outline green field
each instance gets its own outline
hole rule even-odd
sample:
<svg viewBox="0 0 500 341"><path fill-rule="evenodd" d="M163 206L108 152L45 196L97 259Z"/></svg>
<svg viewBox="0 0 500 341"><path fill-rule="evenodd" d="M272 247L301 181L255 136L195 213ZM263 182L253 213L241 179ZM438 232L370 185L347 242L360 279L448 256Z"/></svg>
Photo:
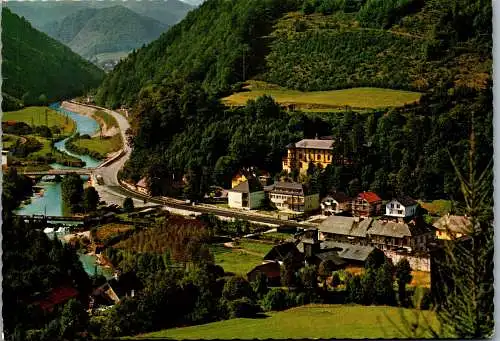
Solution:
<svg viewBox="0 0 500 341"><path fill-rule="evenodd" d="M46 107L38 107L29 107L16 111L8 112L4 112L2 116L2 121L11 121L24 122L31 126L39 126L48 124L49 127L55 126L59 126L64 134L67 135L71 134L75 128L75 124L72 119L68 119L63 115L57 112ZM47 122L45 116L45 112L47 109Z"/></svg>
<svg viewBox="0 0 500 341"><path fill-rule="evenodd" d="M430 312L382 306L333 305L310 305L290 309L286 311L266 313L267 318L245 319L241 318L211 323L198 326L170 329L137 336L138 339L143 338L196 339L264 339L273 338L278 339L321 338L326 339L337 338L401 338L409 335L399 330L404 330L401 315L402 313L409 321L415 321L417 312L424 314L432 323L433 327L437 327L437 320L434 314ZM423 335L416 335L416 338L432 336L428 333ZM394 324L401 327L396 328Z"/></svg>
<svg viewBox="0 0 500 341"><path fill-rule="evenodd" d="M120 133L108 138L103 138L97 137L90 139L78 139L72 142L75 145L79 148L86 148L91 151L95 152L101 155L102 158L105 158L108 153L116 152L122 148L122 142Z"/></svg>
<svg viewBox="0 0 500 341"><path fill-rule="evenodd" d="M340 109L346 106L353 108L373 108L396 107L419 101L422 93L379 88L372 88L364 87L338 90L305 92L284 89L261 82L249 82L249 85L244 88L248 91L239 92L227 97L222 100L225 104L238 106L245 105L249 99L253 99L266 94L272 96L279 104L295 104L298 109L312 111L332 111L332 109Z"/></svg>
<svg viewBox="0 0 500 341"><path fill-rule="evenodd" d="M269 244L257 242L249 240L240 240L239 243L238 247L240 247L244 250L247 250L254 253L259 253L263 257L270 251L273 246L272 244Z"/></svg>
<svg viewBox="0 0 500 341"><path fill-rule="evenodd" d="M246 277L246 274L257 265L261 264L264 256L259 256L252 254L246 253L243 251L236 249L232 249L217 245L211 245L210 250L214 256L216 264L222 266L226 272L231 272Z"/></svg>
<svg viewBox="0 0 500 341"><path fill-rule="evenodd" d="M114 127L118 128L118 124L114 117L107 113L101 110L99 110L95 112L94 115L103 120L108 128Z"/></svg>

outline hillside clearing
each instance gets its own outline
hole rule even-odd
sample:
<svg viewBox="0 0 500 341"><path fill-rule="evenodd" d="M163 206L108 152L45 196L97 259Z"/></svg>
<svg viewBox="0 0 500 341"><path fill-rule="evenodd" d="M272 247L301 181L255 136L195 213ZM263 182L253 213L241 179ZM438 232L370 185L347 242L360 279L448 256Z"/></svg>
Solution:
<svg viewBox="0 0 500 341"><path fill-rule="evenodd" d="M245 105L249 99L255 99L260 96L269 95L275 99L278 103L285 105L295 105L298 109L310 111L319 110L323 112L348 106L352 108L362 109L371 108L397 107L412 103L418 102L422 94L415 92L387 89L365 87L337 90L304 92L273 87L263 88L260 86L255 86L256 83L251 83L245 87L246 91L235 93L222 99L225 104L238 106Z"/></svg>
<svg viewBox="0 0 500 341"><path fill-rule="evenodd" d="M60 127L63 134L71 134L75 128L75 124L73 120L64 116L64 115L46 107L36 106L31 107L27 107L17 111L4 112L2 116L2 122L10 121L23 122L33 127L36 126L40 126L48 124L49 127L56 126ZM45 112L47 112L47 119L46 121Z"/></svg>
<svg viewBox="0 0 500 341"><path fill-rule="evenodd" d="M331 305L308 305L287 310L288 311L266 313L267 318L245 319L241 318L211 323L203 325L181 328L174 328L142 335L136 336L137 339L146 338L195 339L266 339L270 338L283 339L312 338L400 338L405 336L392 324L398 325L400 329L404 329L401 317L401 312L408 320L415 321L418 311L414 310L383 306ZM437 327L437 320L434 314L428 311L421 311L431 322L433 326ZM421 336L431 337L429 332Z"/></svg>

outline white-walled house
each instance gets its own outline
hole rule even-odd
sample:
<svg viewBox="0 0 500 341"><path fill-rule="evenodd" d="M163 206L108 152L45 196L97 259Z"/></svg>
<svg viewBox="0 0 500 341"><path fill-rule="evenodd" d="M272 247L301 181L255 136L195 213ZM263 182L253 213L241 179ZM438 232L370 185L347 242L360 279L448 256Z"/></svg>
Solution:
<svg viewBox="0 0 500 341"><path fill-rule="evenodd" d="M322 199L320 204L321 210L323 215L329 215L338 214L351 211L352 199L343 192L335 192L328 195Z"/></svg>
<svg viewBox="0 0 500 341"><path fill-rule="evenodd" d="M396 198L392 200L386 204L386 216L402 218L412 217L416 215L417 212L418 202L411 198L407 196L402 196Z"/></svg>
<svg viewBox="0 0 500 341"><path fill-rule="evenodd" d="M311 193L308 187L300 183L292 182L275 182L274 184L264 187L271 202L275 204L278 210L288 210L298 212L308 212L317 210L320 206L319 199L319 193Z"/></svg>
<svg viewBox="0 0 500 341"><path fill-rule="evenodd" d="M253 178L248 179L248 180L241 183L232 189L228 190L228 204L230 208L236 208L255 209L261 207L265 197L265 193L259 181Z"/></svg>

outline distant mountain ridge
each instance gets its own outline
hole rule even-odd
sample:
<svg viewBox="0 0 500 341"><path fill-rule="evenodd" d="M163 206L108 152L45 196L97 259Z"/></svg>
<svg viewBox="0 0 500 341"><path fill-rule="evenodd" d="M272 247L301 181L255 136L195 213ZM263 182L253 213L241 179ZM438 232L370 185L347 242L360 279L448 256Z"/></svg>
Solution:
<svg viewBox="0 0 500 341"><path fill-rule="evenodd" d="M92 1L88 0L74 1L62 0L64 1L38 1L34 2L28 1L12 1L6 2L6 6L13 12L24 17L37 29L42 30L45 25L55 21L61 21L67 16L86 8L93 8L98 9L116 6L118 4L128 8L139 14L151 17L167 25L172 25L180 21L193 6L185 2L178 0L168 0L130 1L122 1L118 2L110 1ZM148 6L143 6L146 1Z"/></svg>
<svg viewBox="0 0 500 341"><path fill-rule="evenodd" d="M49 101L54 101L78 95L89 89L98 85L104 77L104 73L94 65L75 53L68 47L45 34L33 28L28 21L11 12L8 8L2 8L2 73L3 79L2 90L4 101L2 105L2 110L10 110L17 109L21 103L25 105L37 104Z"/></svg>
<svg viewBox="0 0 500 341"><path fill-rule="evenodd" d="M167 30L169 26L154 19L139 14L121 5L99 9L93 8L88 8L80 10L66 17L60 21L50 23L44 26L44 31L51 36L66 44L74 51L86 58L92 59L97 55L102 53L117 52L127 52L139 47L159 37L161 33Z"/></svg>

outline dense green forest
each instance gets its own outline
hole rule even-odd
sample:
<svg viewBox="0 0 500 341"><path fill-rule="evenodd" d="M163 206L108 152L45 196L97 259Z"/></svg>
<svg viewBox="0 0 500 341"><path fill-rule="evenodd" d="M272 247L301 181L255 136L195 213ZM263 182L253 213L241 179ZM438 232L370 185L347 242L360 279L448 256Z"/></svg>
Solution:
<svg viewBox="0 0 500 341"><path fill-rule="evenodd" d="M241 81L244 73L248 76L263 71L264 58L266 46L264 36L272 31L272 22L285 12L296 7L295 0L264 0L242 1L208 0L198 8L190 12L182 21L145 48L139 50L117 65L116 70L105 79L96 96L98 102L114 108L120 104L131 106L137 98L140 89L150 84L158 84L175 80L197 81L202 82L205 89L212 93L229 89L231 84ZM242 67L245 54L245 72Z"/></svg>
<svg viewBox="0 0 500 341"><path fill-rule="evenodd" d="M100 9L92 8L84 9L66 17L60 21L54 22L46 26L44 30L48 35L68 45L72 50L84 57L89 59L101 53L114 52L127 52L146 44L159 37L161 33L167 30L168 26L154 19L140 15L133 11L123 6L115 6Z"/></svg>
<svg viewBox="0 0 500 341"><path fill-rule="evenodd" d="M18 109L14 106L20 104L16 99L21 101L25 105L30 105L58 100L62 98L78 95L89 89L98 85L102 80L104 73L95 66L73 52L67 47L33 28L29 22L13 13L7 8L2 9L2 73L4 78L2 92L7 94L11 100L4 103L3 110L9 110Z"/></svg>
<svg viewBox="0 0 500 341"><path fill-rule="evenodd" d="M32 192L30 179L16 173L15 169L10 169L3 177L2 200L2 236L3 311L4 331L6 336L12 340L40 340L75 339L84 328L86 314L84 306L76 301L70 301L66 306L58 307L52 311L43 311L38 303L45 299L53 289L70 286L79 291L78 299L86 303L92 284L83 268L75 251L57 239L51 239L43 231L44 227L32 222L28 224L12 216L12 212L26 196L31 196Z"/></svg>
<svg viewBox="0 0 500 341"><path fill-rule="evenodd" d="M460 0L450 1L447 8L432 0L420 5L414 1L402 11L390 12L390 8L403 2L386 0L387 8L377 10L373 1L358 4L358 14L347 4L321 13L321 1L316 1L310 9L304 8L308 2L280 1L252 1L252 11L242 12L248 2L224 2L209 0L166 34L149 46L136 52L108 76L99 90L97 100L106 105L134 105L134 127L130 139L134 147L133 156L120 176L135 181L147 175L156 194L172 194L169 179L188 178L188 185L184 194L194 198L201 197L211 184L228 186L232 174L243 167L256 166L278 176L287 144L303 138L330 135L336 140L335 151L353 161L350 166L329 166L325 171L311 169L305 179L323 194L335 187L354 195L361 190L376 190L383 198L403 193L424 199L458 197L458 187L450 156L464 169L473 121L479 165L483 168L492 156L492 134L491 31L491 9L480 1L471 4ZM249 49L245 64L248 77L283 77L272 81L294 88L309 90L365 85L418 89L425 92L419 104L392 109L360 113L350 111L310 116L299 112L286 112L266 97L248 103L246 108L232 109L221 106L218 101L222 90L239 84L242 59L233 53L244 46ZM193 53L202 46L218 46L222 41L235 43L208 60L203 52ZM369 11L384 13L391 18L380 20L379 28L367 27L362 18ZM253 13L265 13L258 17L267 23L256 30L245 24ZM266 63L256 51L264 52L263 34L272 32ZM469 25L469 31L448 31L444 28L457 28L458 19ZM209 34L230 35L231 39L211 39ZM234 28L229 29L225 12L232 15ZM204 70L188 65L188 60L198 61ZM209 24L211 29L203 36L197 34ZM297 43L296 38L311 37L305 44ZM278 20L282 14L293 9L299 10ZM173 75L180 76L177 82L170 81ZM315 58L323 58L323 62L314 62Z"/></svg>

